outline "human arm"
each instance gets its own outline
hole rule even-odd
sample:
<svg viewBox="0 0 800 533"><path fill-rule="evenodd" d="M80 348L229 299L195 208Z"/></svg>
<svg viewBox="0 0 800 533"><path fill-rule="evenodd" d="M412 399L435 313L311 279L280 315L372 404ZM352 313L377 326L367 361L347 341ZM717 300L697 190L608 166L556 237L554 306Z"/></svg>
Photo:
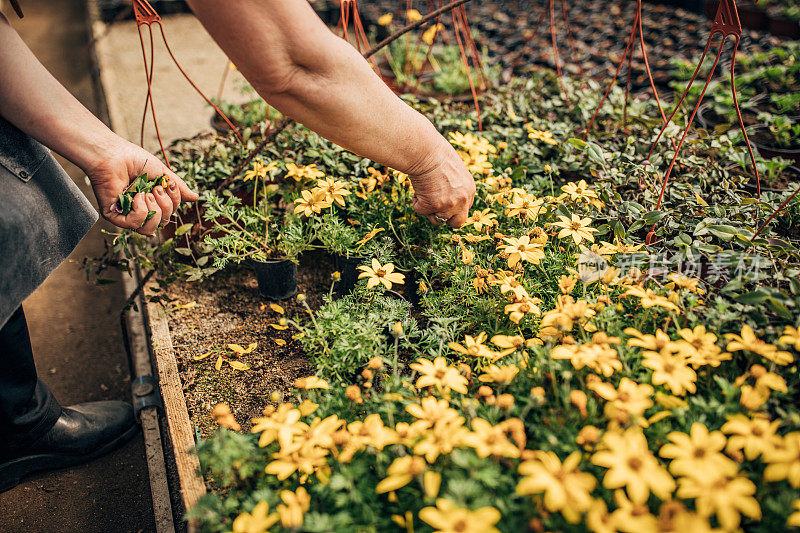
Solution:
<svg viewBox="0 0 800 533"><path fill-rule="evenodd" d="M394 95L352 46L329 31L305 0L233 0L226 2L211 0L188 0L198 18L260 95L270 104L323 136L352 151L382 164L409 174L416 192L414 207L417 212L432 219L434 214L449 219L450 225L458 227L465 222L475 191L474 181L456 152L427 119Z"/></svg>
<svg viewBox="0 0 800 533"><path fill-rule="evenodd" d="M166 221L182 201L197 200L197 195L188 189L184 182L168 169L153 155L116 135L70 94L39 62L4 17L0 14L0 74L0 116L78 166L86 173L92 184L102 215L117 226L134 229L146 234L151 234L162 220ZM111 209L117 197L137 175L145 171L153 179L167 173L174 187L158 188L148 195L137 194L130 213L124 216ZM145 222L149 210L157 214Z"/></svg>

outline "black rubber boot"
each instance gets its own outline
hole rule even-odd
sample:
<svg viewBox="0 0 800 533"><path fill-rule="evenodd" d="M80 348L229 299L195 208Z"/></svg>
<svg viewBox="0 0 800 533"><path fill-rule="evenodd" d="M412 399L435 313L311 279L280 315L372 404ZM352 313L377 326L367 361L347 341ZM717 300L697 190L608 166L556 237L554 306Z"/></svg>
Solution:
<svg viewBox="0 0 800 533"><path fill-rule="evenodd" d="M19 484L22 479L32 474L64 468L85 463L104 455L118 448L132 438L138 430L132 407L127 403L115 401L105 401L80 404L62 409L61 415L51 429L32 443L20 448L0 449L0 493Z"/></svg>

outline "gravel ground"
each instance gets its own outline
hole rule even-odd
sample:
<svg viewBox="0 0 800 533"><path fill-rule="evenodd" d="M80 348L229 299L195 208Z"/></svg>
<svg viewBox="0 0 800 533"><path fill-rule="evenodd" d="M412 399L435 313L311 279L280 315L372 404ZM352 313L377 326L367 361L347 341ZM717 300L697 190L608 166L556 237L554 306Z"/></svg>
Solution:
<svg viewBox="0 0 800 533"><path fill-rule="evenodd" d="M249 268L241 267L226 270L200 283L175 282L166 289L169 324L191 420L201 436L206 436L217 427L208 413L219 402L226 402L243 428L250 429L252 417L259 416L264 407L270 403L270 395L275 391L286 393L297 377L310 374L314 369L297 341L291 337L298 332L290 328L280 332L269 325L278 323L280 316L259 294L254 274ZM330 288L333 261L325 255L317 252L304 255L298 268L298 291L307 295L307 302L312 309L317 309ZM304 307L293 298L279 303L285 310L287 316L299 316L305 312ZM225 362L219 371L214 367L220 354L226 360L243 362L251 367L247 370L236 370ZM232 343L245 347L257 342L256 350L238 357L226 346ZM209 352L213 352L201 360L194 359Z"/></svg>

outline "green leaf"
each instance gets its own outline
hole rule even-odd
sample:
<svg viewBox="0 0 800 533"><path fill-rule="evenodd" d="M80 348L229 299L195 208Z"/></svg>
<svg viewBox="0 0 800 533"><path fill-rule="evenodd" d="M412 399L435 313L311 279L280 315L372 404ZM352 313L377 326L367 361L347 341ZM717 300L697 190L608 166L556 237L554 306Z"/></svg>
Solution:
<svg viewBox="0 0 800 533"><path fill-rule="evenodd" d="M589 142L586 149L587 154L590 160L596 163L603 165L605 164L604 153L602 149L599 145Z"/></svg>
<svg viewBox="0 0 800 533"><path fill-rule="evenodd" d="M669 213L666 211L651 211L644 214L644 221L646 225L650 225L656 223L665 217Z"/></svg>
<svg viewBox="0 0 800 533"><path fill-rule="evenodd" d="M733 226L721 224L712 224L707 227L708 231L717 237L727 242L733 239L736 234L739 233L739 230Z"/></svg>
<svg viewBox="0 0 800 533"><path fill-rule="evenodd" d="M734 298L734 300L740 303L747 305L755 305L760 304L764 302L772 296L769 292L764 289L760 288L753 291L746 293Z"/></svg>
<svg viewBox="0 0 800 533"><path fill-rule="evenodd" d="M586 148L587 144L587 142L581 139L575 138L570 138L566 141L576 148L580 149L582 150Z"/></svg>
<svg viewBox="0 0 800 533"><path fill-rule="evenodd" d="M193 223L188 223L180 226L176 229L175 234L178 236L184 235L186 233L193 227Z"/></svg>

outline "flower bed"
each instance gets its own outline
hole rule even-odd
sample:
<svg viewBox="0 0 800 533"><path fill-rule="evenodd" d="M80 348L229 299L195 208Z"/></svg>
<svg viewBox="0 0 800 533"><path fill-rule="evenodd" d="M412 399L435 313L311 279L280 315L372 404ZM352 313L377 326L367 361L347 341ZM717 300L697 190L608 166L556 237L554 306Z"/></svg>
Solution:
<svg viewBox="0 0 800 533"><path fill-rule="evenodd" d="M622 124L621 91L614 90L587 142L578 138L598 99L599 87L567 79L567 92L581 107L564 107L554 75L541 74L483 95L483 132L470 108L411 100L450 138L477 179L478 191L470 220L459 230L431 226L411 210L412 187L407 177L341 150L300 127L288 129L235 186L251 192L250 204L281 229L269 249L298 258L314 247L358 260L356 288L339 298L322 273L314 292L305 287L292 304L258 304L250 294L246 314L264 322L220 336L185 334L185 371L250 385L286 356L303 353L313 369L289 386L271 386L242 409L237 393L211 395L194 409L208 435L212 416L223 427L197 447L204 473L215 490L189 512L208 531L689 531L722 530L774 531L800 525L800 416L797 399L800 204L796 197L756 237L755 230L797 185L754 198L744 145L733 135L693 135L684 148L660 209L654 208L671 149L664 139L648 164L643 163L658 122L654 104L634 101L628 109L629 125ZM169 241L133 259L161 267L175 277L232 279L225 263L241 259L196 233L193 222L175 238L194 235L185 247ZM182 161L184 174L207 190L216 186L242 155L219 140L215 145ZM759 160L761 171L786 173L788 162ZM290 347L278 358L273 356L279 339Z"/></svg>

